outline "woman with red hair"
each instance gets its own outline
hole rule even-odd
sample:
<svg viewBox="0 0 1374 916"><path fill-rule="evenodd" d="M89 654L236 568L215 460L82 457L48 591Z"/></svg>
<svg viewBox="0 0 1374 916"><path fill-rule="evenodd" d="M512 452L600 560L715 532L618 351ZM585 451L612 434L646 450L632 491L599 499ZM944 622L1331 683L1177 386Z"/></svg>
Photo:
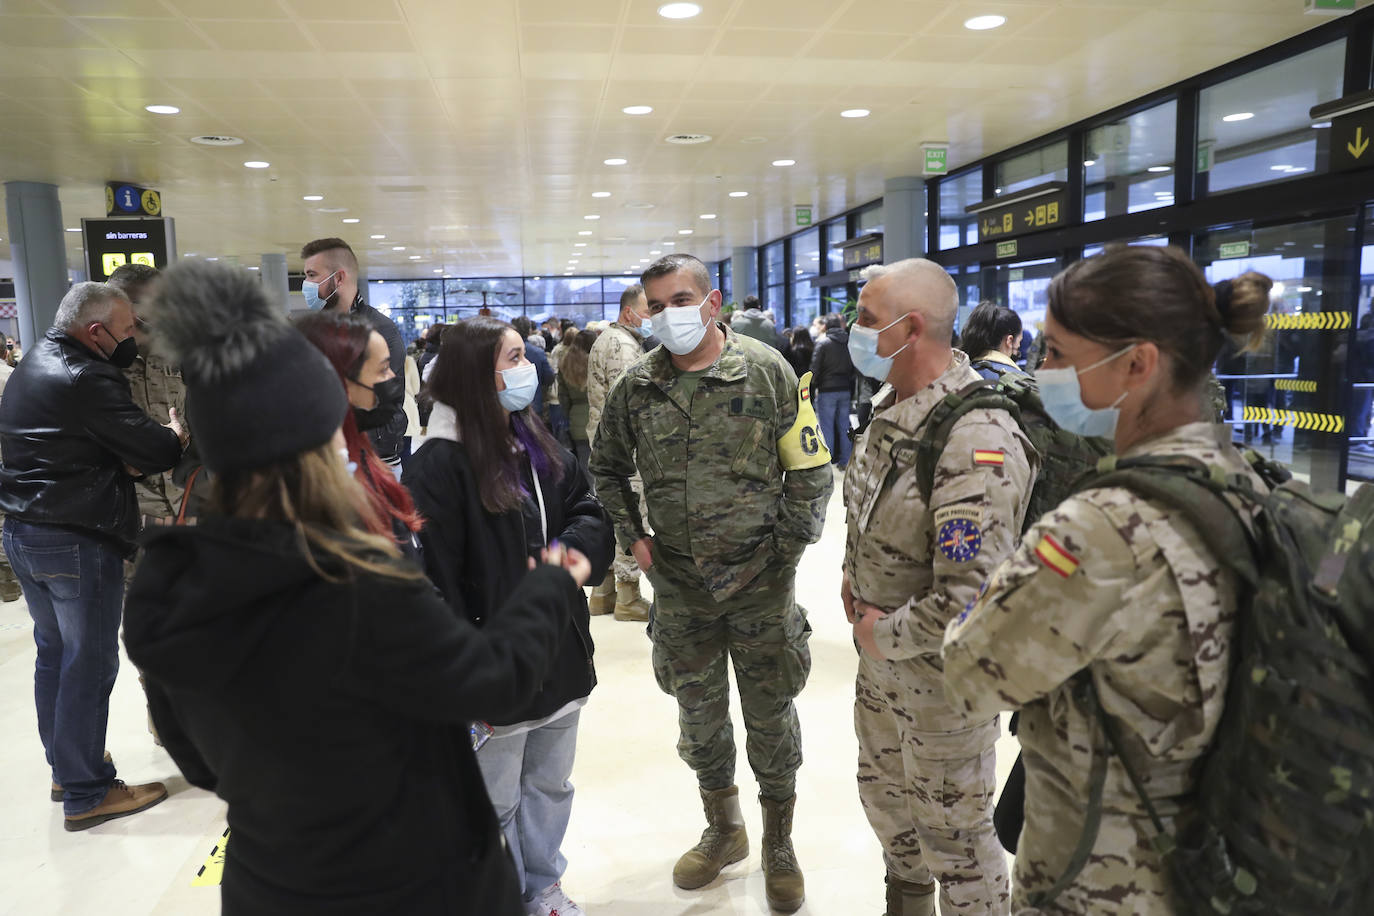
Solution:
<svg viewBox="0 0 1374 916"><path fill-rule="evenodd" d="M389 351L385 340L364 320L355 316L320 311L301 316L294 323L312 344L324 354L337 373L353 409L348 412L343 427L350 468L368 496L371 512L366 521L374 533L391 536L408 556L419 557L418 534L423 524L409 494L378 456L368 436L359 427L355 413L377 407L376 386L394 377L389 361Z"/></svg>

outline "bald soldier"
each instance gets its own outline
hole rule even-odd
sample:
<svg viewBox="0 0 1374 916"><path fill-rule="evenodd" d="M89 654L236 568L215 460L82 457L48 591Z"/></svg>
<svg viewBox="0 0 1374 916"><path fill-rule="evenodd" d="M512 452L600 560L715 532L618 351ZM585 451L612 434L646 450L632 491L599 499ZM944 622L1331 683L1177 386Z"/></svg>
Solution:
<svg viewBox="0 0 1374 916"><path fill-rule="evenodd" d="M819 539L834 480L809 397L809 377L800 382L777 350L734 333L718 321L722 300L701 260L675 253L652 264L642 277L655 334L663 344L624 371L607 399L590 460L599 495L654 589L653 664L658 684L679 702L680 754L696 773L708 825L699 843L680 858L672 874L677 887L694 890L714 880L724 866L747 857L749 848L734 778L736 751L729 712L728 666L732 661L747 735L746 755L758 781L764 817L763 862L766 895L771 908L793 913L804 901L804 880L790 839L797 773L802 758L800 727L794 703L810 672L809 625L794 596L795 569L805 547ZM642 475L648 526L630 481L637 470Z"/></svg>
<svg viewBox="0 0 1374 916"><path fill-rule="evenodd" d="M1039 458L1014 419L1003 410L974 409L957 420L937 461L928 501L918 483L915 456L931 412L946 397L982 380L965 355L950 346L957 305L956 287L944 269L931 261L914 259L868 269L848 347L858 372L886 383L874 398L874 418L857 445L844 483L847 529L842 598L860 652L854 715L859 746L858 783L863 808L884 849L888 916L935 916L937 880L942 914L1005 914L1009 912L1008 868L992 822L998 718L965 716L946 701L940 652L945 627L978 592L995 567L1013 551L1027 508Z"/></svg>

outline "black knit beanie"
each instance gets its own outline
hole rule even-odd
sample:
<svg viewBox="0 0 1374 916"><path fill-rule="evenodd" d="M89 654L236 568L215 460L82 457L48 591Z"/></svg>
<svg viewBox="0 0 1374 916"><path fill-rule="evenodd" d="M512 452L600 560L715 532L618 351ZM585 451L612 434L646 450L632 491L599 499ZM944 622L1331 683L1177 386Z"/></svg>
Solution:
<svg viewBox="0 0 1374 916"><path fill-rule="evenodd" d="M326 444L343 423L349 406L344 388L329 361L269 303L256 277L236 268L209 262L183 261L165 270L159 295L151 310L150 321L173 361L180 364L187 389L187 403L192 439L206 466L216 474L255 469Z"/></svg>

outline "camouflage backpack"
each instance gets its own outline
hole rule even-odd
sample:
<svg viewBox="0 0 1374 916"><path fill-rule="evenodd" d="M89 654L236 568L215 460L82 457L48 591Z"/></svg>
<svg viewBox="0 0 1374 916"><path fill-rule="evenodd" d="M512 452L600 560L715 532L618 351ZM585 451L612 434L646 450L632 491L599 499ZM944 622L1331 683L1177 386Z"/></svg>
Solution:
<svg viewBox="0 0 1374 916"><path fill-rule="evenodd" d="M1096 708L1111 751L1119 757L1156 830L1154 844L1168 864L1180 913L1294 916L1369 913L1374 889L1374 602L1374 485L1366 484L1349 501L1339 493L1317 493L1251 451L1245 456L1272 490L1258 493L1247 478L1188 459L1103 459L1097 475L1081 488L1122 487L1169 508L1191 524L1219 561L1236 574L1240 589L1226 702L1212 747L1202 761L1197 790L1199 816L1167 832L1137 773L1121 752L1118 727L1102 708L1086 671L1075 680L1076 693ZM1088 859L1099 827L1106 754L1095 753L1087 821L1070 868L1051 893L1068 884ZM1242 512L1251 514L1251 526L1242 523Z"/></svg>
<svg viewBox="0 0 1374 916"><path fill-rule="evenodd" d="M1061 429L1048 417L1040 400L1034 377L1009 370L996 381L979 381L947 396L933 409L926 423L923 437L915 444L917 480L923 497L928 503L932 493L936 467L957 421L974 409L1000 409L1010 413L1043 460L1033 488L1023 528L1028 528L1045 513L1055 508L1074 492L1075 486L1102 458L1112 452L1113 444L1105 439L1081 437Z"/></svg>

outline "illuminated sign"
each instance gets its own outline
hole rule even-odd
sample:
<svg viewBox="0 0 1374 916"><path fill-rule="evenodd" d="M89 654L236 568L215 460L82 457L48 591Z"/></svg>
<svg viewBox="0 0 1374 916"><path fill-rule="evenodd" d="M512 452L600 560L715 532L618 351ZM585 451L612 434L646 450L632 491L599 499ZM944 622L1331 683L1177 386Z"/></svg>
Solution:
<svg viewBox="0 0 1374 916"><path fill-rule="evenodd" d="M1070 222L1067 207L1067 186L1061 182L1054 182L1020 192L981 202L965 209L967 213L976 214L978 219L979 242L984 243L1062 227Z"/></svg>
<svg viewBox="0 0 1374 916"><path fill-rule="evenodd" d="M141 264L159 269L168 267L175 255L174 220L166 218L149 219L125 218L82 219L82 232L85 248L88 278L95 281L104 281L119 267L126 264Z"/></svg>
<svg viewBox="0 0 1374 916"><path fill-rule="evenodd" d="M845 269L852 270L883 262L884 252L882 235L875 233L842 243L838 247L842 247L844 258L843 265Z"/></svg>
<svg viewBox="0 0 1374 916"><path fill-rule="evenodd" d="M106 182L105 197L107 216L143 216L156 217L162 215L162 202L158 191L120 182Z"/></svg>

